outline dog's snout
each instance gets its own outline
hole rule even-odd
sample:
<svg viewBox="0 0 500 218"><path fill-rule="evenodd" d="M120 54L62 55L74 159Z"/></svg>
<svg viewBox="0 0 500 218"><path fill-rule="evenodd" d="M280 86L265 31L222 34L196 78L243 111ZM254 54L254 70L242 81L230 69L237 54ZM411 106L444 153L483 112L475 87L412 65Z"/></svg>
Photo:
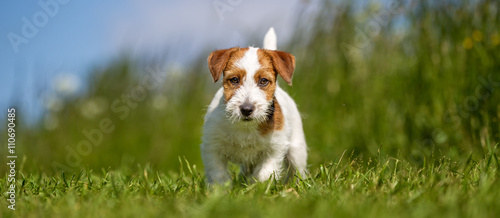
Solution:
<svg viewBox="0 0 500 218"><path fill-rule="evenodd" d="M254 105L248 102L246 102L240 106L240 110L242 114L242 115L247 116L247 117L251 115L255 108L256 107L252 106Z"/></svg>

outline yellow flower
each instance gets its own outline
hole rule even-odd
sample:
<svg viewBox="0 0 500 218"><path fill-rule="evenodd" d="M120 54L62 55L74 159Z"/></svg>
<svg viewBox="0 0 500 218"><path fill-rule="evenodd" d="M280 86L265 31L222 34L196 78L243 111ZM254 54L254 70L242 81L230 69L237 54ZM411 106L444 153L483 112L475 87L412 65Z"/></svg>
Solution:
<svg viewBox="0 0 500 218"><path fill-rule="evenodd" d="M500 36L496 33L495 33L491 35L491 41L494 47L495 46L496 46L500 44Z"/></svg>
<svg viewBox="0 0 500 218"><path fill-rule="evenodd" d="M464 39L463 43L463 47L466 49L471 49L473 47L473 43L471 39L471 38L468 37Z"/></svg>
<svg viewBox="0 0 500 218"><path fill-rule="evenodd" d="M478 30L474 30L476 31L473 31L472 38L475 39L473 40L478 42L482 41L483 37L483 34Z"/></svg>

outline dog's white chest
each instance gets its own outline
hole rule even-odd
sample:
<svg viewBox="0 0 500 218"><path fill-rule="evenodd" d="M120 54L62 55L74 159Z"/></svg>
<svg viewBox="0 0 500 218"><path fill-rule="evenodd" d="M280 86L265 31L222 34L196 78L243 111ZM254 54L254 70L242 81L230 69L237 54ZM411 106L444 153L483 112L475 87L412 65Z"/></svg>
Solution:
<svg viewBox="0 0 500 218"><path fill-rule="evenodd" d="M265 155L269 153L272 148L271 137L261 135L258 130L238 129L233 129L229 128L226 134L226 138L222 142L219 149L222 154L229 160L233 162L242 164L255 162L262 158Z"/></svg>

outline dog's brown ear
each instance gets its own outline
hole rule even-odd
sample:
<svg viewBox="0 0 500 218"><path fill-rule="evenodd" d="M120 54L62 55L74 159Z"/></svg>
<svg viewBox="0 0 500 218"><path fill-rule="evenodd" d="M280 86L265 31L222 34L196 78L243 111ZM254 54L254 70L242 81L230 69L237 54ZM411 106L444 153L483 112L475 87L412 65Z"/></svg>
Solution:
<svg viewBox="0 0 500 218"><path fill-rule="evenodd" d="M285 52L274 50L266 50L266 51L270 56L271 57L274 68L276 71L284 80L286 82L290 85L292 85L292 78L295 67L295 58L292 54Z"/></svg>
<svg viewBox="0 0 500 218"><path fill-rule="evenodd" d="M239 47L232 47L234 48L219 50L214 51L209 55L208 60L208 64L211 74L215 83L218 81L228 62L230 57L233 52L239 49Z"/></svg>

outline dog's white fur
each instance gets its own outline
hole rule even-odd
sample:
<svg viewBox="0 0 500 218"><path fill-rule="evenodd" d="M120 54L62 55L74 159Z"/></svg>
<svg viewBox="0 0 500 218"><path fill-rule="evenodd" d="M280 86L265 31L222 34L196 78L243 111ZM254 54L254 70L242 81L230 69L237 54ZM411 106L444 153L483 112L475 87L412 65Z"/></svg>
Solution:
<svg viewBox="0 0 500 218"><path fill-rule="evenodd" d="M274 101L268 101L265 94L254 81L253 76L260 67L257 52L258 48L250 47L241 59L236 62L237 66L246 71L245 79L229 101L225 101L223 88L219 89L208 108L205 120L201 149L201 153L206 172L206 176L209 183L224 183L230 180L229 173L227 167L229 161L239 165L243 174L247 177L252 177L259 181L264 181L274 175L276 179L280 178L285 170L287 174L287 179L294 174L296 169L304 177L306 172L307 148L303 131L301 117L295 103L291 97L276 84L275 99L280 106L284 121L283 128L278 131L274 130L269 134L262 135L258 128L259 123L266 121L269 111ZM264 49L276 50L276 36L272 27L265 36ZM255 108L250 117L252 121L244 121L239 107L245 102L250 102Z"/></svg>

